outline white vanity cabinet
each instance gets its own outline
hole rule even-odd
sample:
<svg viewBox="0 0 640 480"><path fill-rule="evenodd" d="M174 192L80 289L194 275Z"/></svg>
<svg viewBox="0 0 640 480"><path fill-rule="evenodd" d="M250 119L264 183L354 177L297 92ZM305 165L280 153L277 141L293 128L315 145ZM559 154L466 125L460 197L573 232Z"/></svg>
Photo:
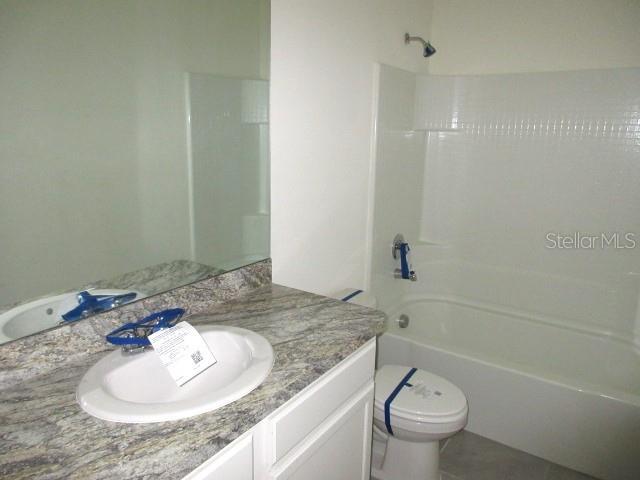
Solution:
<svg viewBox="0 0 640 480"><path fill-rule="evenodd" d="M253 428L186 477L185 480L346 480L369 480L375 364L375 337L316 381L310 385Z"/></svg>
<svg viewBox="0 0 640 480"><path fill-rule="evenodd" d="M217 454L184 478L183 480L254 480L253 429L234 441Z"/></svg>

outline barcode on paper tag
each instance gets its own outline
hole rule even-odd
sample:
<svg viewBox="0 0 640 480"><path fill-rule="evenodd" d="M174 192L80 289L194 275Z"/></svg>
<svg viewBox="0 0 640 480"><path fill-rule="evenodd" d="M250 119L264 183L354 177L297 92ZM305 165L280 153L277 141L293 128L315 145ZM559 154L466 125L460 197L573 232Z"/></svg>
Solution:
<svg viewBox="0 0 640 480"><path fill-rule="evenodd" d="M191 354L191 358L192 358L194 364L196 364L203 360L203 357L200 351L196 351L195 353Z"/></svg>
<svg viewBox="0 0 640 480"><path fill-rule="evenodd" d="M181 386L216 363L217 361L199 332L187 322L183 321L170 328L153 333L148 337L156 353L160 358L163 365L177 384Z"/></svg>

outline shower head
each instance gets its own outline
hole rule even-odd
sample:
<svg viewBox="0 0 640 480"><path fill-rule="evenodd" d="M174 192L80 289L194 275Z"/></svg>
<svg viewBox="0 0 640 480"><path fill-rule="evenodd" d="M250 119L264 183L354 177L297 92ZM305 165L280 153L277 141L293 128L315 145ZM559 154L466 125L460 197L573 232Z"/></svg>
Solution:
<svg viewBox="0 0 640 480"><path fill-rule="evenodd" d="M426 44L424 48L424 54L423 52L424 57L429 57L437 52L436 51L436 50L430 42L426 42Z"/></svg>
<svg viewBox="0 0 640 480"><path fill-rule="evenodd" d="M422 38L417 36L412 36L411 37L409 33L405 33L405 44L409 45L408 44L413 41L416 41L421 43L423 47L423 54L425 58L429 57L436 53L436 49L429 43L431 42L426 41Z"/></svg>

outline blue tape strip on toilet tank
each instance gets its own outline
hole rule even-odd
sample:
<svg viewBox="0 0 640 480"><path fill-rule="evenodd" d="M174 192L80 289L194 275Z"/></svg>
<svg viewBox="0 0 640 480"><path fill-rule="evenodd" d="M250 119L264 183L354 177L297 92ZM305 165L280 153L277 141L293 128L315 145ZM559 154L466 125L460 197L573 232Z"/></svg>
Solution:
<svg viewBox="0 0 640 480"><path fill-rule="evenodd" d="M387 430L389 434L393 435L392 426L391 428L390 408L391 404L395 398L400 392L405 385L407 385L410 379L417 370L417 368L411 368L410 370L395 388L388 397L385 402L384 407L385 423Z"/></svg>
<svg viewBox="0 0 640 480"><path fill-rule="evenodd" d="M341 299L342 301L346 302L348 301L359 294L363 292L363 290L357 290L353 292Z"/></svg>

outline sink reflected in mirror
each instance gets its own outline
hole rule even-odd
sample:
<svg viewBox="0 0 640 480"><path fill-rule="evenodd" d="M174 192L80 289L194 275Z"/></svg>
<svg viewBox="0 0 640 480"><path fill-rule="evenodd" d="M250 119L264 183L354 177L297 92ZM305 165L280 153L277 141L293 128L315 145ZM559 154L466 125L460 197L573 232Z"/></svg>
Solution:
<svg viewBox="0 0 640 480"><path fill-rule="evenodd" d="M37 299L17 306L0 314L0 343L12 340L60 325L72 320L65 320L62 316L71 311L79 305L78 292L71 292ZM98 289L92 289L87 292L97 296L120 296L132 294L130 301L143 299L147 295L136 290ZM80 319L88 315L83 315Z"/></svg>
<svg viewBox="0 0 640 480"><path fill-rule="evenodd" d="M152 349L137 354L126 354L121 349L109 353L88 370L77 388L77 399L82 409L91 415L104 420L127 423L150 423L182 419L212 411L241 398L262 384L273 366L274 356L270 343L262 336L249 330L228 326L195 326L218 361L181 387L177 386L158 356Z"/></svg>

